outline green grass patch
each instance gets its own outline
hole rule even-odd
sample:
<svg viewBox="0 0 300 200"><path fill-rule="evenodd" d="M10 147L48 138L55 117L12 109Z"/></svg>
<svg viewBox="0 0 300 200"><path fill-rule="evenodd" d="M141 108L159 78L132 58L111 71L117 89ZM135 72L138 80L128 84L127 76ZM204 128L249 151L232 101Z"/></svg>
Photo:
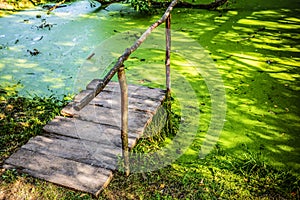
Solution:
<svg viewBox="0 0 300 200"><path fill-rule="evenodd" d="M19 147L24 144L32 137L40 134L44 125L53 118L60 113L62 106L65 105L66 100L60 100L56 98L52 97L43 97L43 98L35 96L36 97L27 98L19 96L16 89L20 87L18 83L16 85L0 88L0 137L0 164L11 154Z"/></svg>
<svg viewBox="0 0 300 200"><path fill-rule="evenodd" d="M147 172L135 174L131 174L128 178L121 173L117 174L113 180L109 188L104 191L100 199L198 199L240 199L244 198L249 199L295 199L299 198L299 177L294 176L289 170L276 168L267 164L264 159L263 155L245 151L242 156L228 154L218 145L205 159L191 159L187 162L176 162L155 172Z"/></svg>

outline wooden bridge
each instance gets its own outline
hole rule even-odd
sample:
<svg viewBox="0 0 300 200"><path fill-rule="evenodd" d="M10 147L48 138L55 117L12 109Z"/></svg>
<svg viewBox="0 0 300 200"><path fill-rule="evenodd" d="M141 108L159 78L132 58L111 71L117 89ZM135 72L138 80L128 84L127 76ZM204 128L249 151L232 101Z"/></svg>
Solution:
<svg viewBox="0 0 300 200"><path fill-rule="evenodd" d="M74 102L65 107L61 112L68 117L57 116L44 127L45 133L31 139L15 153L11 157L5 161L5 168L16 168L35 177L43 179L58 184L97 195L110 181L114 170L118 169L118 158L122 156L122 144L120 135L121 123L120 117L121 109L119 84L110 82L99 95L96 96L89 104L79 111L76 111L73 106ZM141 86L129 85L128 90L129 94L128 131L128 141L129 149L133 147L141 135L165 97L165 91ZM92 82L98 82L97 79ZM78 96L86 96L82 94Z"/></svg>
<svg viewBox="0 0 300 200"><path fill-rule="evenodd" d="M120 56L113 68L107 73L103 80L96 79L91 81L84 90L79 93L70 104L65 107L61 113L65 116L57 116L44 127L44 133L31 139L16 152L5 161L4 168L16 168L35 177L43 179L60 185L87 192L97 196L101 190L108 185L112 177L113 173L118 167L118 158L123 157L126 175L129 175L130 170L129 165L129 151L136 143L139 138L166 97L170 96L170 12L176 4L178 0L174 0L170 5L163 16L146 30L138 40ZM154 29L166 21L166 90L134 85L127 85L125 75L124 62L141 44ZM119 84L115 82L109 82L116 73L118 74ZM94 55L93 53L88 59Z"/></svg>

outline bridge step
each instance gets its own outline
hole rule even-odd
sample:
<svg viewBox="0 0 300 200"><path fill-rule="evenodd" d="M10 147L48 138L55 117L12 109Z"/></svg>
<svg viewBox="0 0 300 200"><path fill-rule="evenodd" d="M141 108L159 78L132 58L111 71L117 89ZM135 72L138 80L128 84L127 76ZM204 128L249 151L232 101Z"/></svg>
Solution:
<svg viewBox="0 0 300 200"><path fill-rule="evenodd" d="M74 110L72 102L62 110L62 114L69 117L57 116L44 127L44 133L31 139L16 152L5 161L4 168L16 168L35 177L43 179L63 186L90 193L97 196L109 183L112 178L113 171L118 169L118 158L122 155L120 129L120 92L118 83L110 82L105 89L87 105L79 111ZM158 89L145 87L141 86L129 85L128 94L129 92L129 128L128 132L129 142L129 147L132 148L143 133L146 127L151 121L153 116L161 105L165 97L165 91Z"/></svg>

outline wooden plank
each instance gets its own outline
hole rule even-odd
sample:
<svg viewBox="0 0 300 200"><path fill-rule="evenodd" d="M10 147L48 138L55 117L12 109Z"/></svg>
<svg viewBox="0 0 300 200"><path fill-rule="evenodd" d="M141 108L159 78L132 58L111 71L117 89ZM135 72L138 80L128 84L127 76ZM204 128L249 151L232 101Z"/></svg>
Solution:
<svg viewBox="0 0 300 200"><path fill-rule="evenodd" d="M66 117L72 117L75 115L73 114L77 112L74 108L75 104L74 106L74 102L72 102L68 103L61 111L61 114Z"/></svg>
<svg viewBox="0 0 300 200"><path fill-rule="evenodd" d="M41 136L36 136L28 141L28 143L22 146L22 148L37 152L44 154L51 155L75 161L82 163L89 164L95 166L113 170L117 169L117 162L118 156L122 154L122 149L113 145L106 144L100 144L93 142L85 140L76 139L62 136L57 136L56 138L52 138Z"/></svg>
<svg viewBox="0 0 300 200"><path fill-rule="evenodd" d="M79 110L81 109L91 101L95 96L94 91L92 90L85 90L81 91L78 95L76 95L73 101L74 102L74 106L73 106L75 110Z"/></svg>
<svg viewBox="0 0 300 200"><path fill-rule="evenodd" d="M80 110L85 106L93 99L95 95L99 93L103 85L103 81L99 79L94 79L86 86L87 90L82 90L79 94L75 96L73 105L74 109L78 111ZM157 101L161 102L163 100L165 92L163 90L155 88L151 88L142 86L130 85L129 88L129 96L134 98L135 99L140 99ZM114 82L111 82L106 86L104 91L114 93L110 96L113 96L112 99L120 99L120 89L118 84ZM98 96L100 97L104 95L100 93Z"/></svg>
<svg viewBox="0 0 300 200"><path fill-rule="evenodd" d="M163 101L166 93L166 91L158 88L150 88L150 87L134 85L130 84L129 86L128 84L128 90L129 96L131 96L137 98L150 99L158 101ZM120 93L120 89L118 83L116 82L110 82L104 89L103 91L108 91L116 93Z"/></svg>
<svg viewBox="0 0 300 200"><path fill-rule="evenodd" d="M145 86L128 85L129 101L129 109L138 110L142 111L155 113L157 108L165 98L165 91L160 89L144 87ZM120 91L119 84L115 82L110 82L100 94L95 97L90 104L102 106L109 107L116 109L120 109ZM61 113L65 116L71 116L75 115L78 110L78 103L70 102L66 107L62 109ZM97 79L92 81L88 87L92 89L97 83Z"/></svg>
<svg viewBox="0 0 300 200"><path fill-rule="evenodd" d="M103 124L98 124L93 122L85 121L75 118L69 118L58 116L51 121L46 125L42 128L47 132L57 134L69 137L85 140L96 142L100 144L109 144L114 146L121 147L121 136L120 129L115 127L110 126ZM129 139L129 144L130 148L134 146L136 142L140 135L136 134L130 131L128 135Z"/></svg>
<svg viewBox="0 0 300 200"><path fill-rule="evenodd" d="M93 99L90 103L90 105L96 105L109 108L116 109L120 109L121 102L120 93L116 93L108 91L104 90L106 91L102 91L101 95L99 95ZM149 112L153 114L155 113L157 108L160 106L162 101L142 98L132 97L134 96L129 96L128 99L129 104L128 108L134 110L140 111Z"/></svg>
<svg viewBox="0 0 300 200"><path fill-rule="evenodd" d="M92 105L87 105L81 110L74 113L74 117L78 118L85 121L89 121L97 123L107 124L113 126L120 127L121 123L120 116L120 110L117 110L98 106ZM152 119L153 114L149 113L130 110L129 109L128 126L130 131L134 133L141 134L142 134L145 128Z"/></svg>
<svg viewBox="0 0 300 200"><path fill-rule="evenodd" d="M89 104L98 106L103 107L115 109L120 109L120 93L118 93L114 94L108 91L102 91L101 95L99 95L92 100ZM149 112L153 114L156 113L157 109L161 104L162 101L155 101L150 99L146 99L136 98L129 96L129 109L132 110L138 111ZM65 116L74 116L77 112L78 110L74 109L75 105L72 101L72 103L69 103L66 107L62 109L61 113Z"/></svg>
<svg viewBox="0 0 300 200"><path fill-rule="evenodd" d="M96 195L107 186L110 181L112 177L112 171L77 162L50 155L46 155L21 148L9 158L5 161L4 168L19 168L22 172L27 173L35 177L39 178L64 186Z"/></svg>
<svg viewBox="0 0 300 200"><path fill-rule="evenodd" d="M95 79L91 81L86 87L87 90L92 90L94 92L94 96L100 92L101 92L101 89L103 85L103 80L99 79Z"/></svg>

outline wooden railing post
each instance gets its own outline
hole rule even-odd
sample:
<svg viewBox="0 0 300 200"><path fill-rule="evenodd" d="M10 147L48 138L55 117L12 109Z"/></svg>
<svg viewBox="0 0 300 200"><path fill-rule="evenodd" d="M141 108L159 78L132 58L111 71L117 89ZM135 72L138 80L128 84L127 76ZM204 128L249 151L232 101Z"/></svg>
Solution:
<svg viewBox="0 0 300 200"><path fill-rule="evenodd" d="M166 22L166 57L165 61L166 71L166 84L167 94L169 95L171 90L171 86L170 71L170 60L171 42L171 14L167 17Z"/></svg>
<svg viewBox="0 0 300 200"><path fill-rule="evenodd" d="M171 133L173 132L172 123L171 103L171 85L170 66L170 60L171 42L171 13L167 18L165 24L166 22L166 56L165 60L166 74L166 87L167 91L166 102L167 118L167 122L166 127L168 132Z"/></svg>
<svg viewBox="0 0 300 200"><path fill-rule="evenodd" d="M128 138L128 89L126 81L125 70L124 65L118 69L118 77L121 93L121 131L122 149L122 153L124 161L124 165L126 176L129 176L130 171L129 164L129 157Z"/></svg>

